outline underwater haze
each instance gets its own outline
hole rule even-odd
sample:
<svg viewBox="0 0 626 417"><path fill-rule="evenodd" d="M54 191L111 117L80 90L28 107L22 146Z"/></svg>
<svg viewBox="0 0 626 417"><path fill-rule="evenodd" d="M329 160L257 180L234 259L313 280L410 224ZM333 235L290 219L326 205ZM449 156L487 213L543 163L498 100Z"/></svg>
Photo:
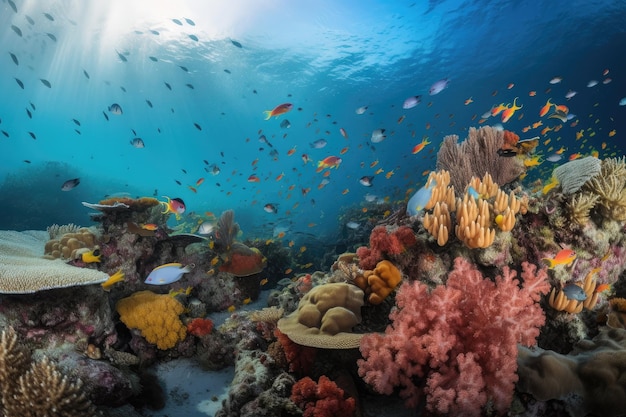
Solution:
<svg viewBox="0 0 626 417"><path fill-rule="evenodd" d="M0 5L0 92L0 196L0 229L43 229L52 223L90 224L89 211L81 202L95 203L111 195L170 197L183 199L189 212L202 216L232 208L245 234L252 237L271 236L281 230L331 238L352 219L340 213L378 201L397 211L424 182L426 172L435 168L437 150L445 135L455 134L464 139L470 127L501 126L525 138L539 136L540 165L530 169L525 181L548 180L554 167L578 156L598 153L600 157L623 155L626 112L626 3L619 1L373 1L285 1L67 1L1 0ZM548 101L568 109L560 119L538 115ZM493 111L501 104L520 107L508 121ZM290 111L266 119L266 112L290 103ZM78 177L81 183L64 192L62 184Z"/></svg>

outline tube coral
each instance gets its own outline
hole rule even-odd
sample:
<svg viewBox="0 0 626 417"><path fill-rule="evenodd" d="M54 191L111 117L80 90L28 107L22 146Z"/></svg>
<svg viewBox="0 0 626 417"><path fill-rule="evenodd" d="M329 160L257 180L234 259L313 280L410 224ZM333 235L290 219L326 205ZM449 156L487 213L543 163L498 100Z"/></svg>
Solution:
<svg viewBox="0 0 626 417"><path fill-rule="evenodd" d="M414 408L425 394L427 409L434 413L456 416L479 416L483 407L490 401L498 413L504 413L510 404L517 379L516 370L517 344L533 345L545 320L544 313L538 303L541 295L550 291L546 272L528 263L522 263L522 287L516 273L505 266L502 274L493 280L484 279L481 273L465 259L458 257L445 285L440 285L430 292L426 285L418 281L403 284L396 296L397 309L390 314L391 323L383 334L371 334L363 337L360 350L364 358L358 361L359 375L380 393L392 394L394 387L400 387L400 395L406 399L406 405Z"/></svg>

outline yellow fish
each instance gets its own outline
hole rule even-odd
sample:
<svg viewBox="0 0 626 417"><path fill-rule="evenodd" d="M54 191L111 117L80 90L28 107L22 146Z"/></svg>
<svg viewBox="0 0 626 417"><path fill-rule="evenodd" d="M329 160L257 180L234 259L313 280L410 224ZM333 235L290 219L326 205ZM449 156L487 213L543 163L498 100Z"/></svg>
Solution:
<svg viewBox="0 0 626 417"><path fill-rule="evenodd" d="M559 184L559 182L557 178L553 176L554 177L551 177L549 181L543 186L542 190L542 194L546 194L555 187Z"/></svg>
<svg viewBox="0 0 626 417"><path fill-rule="evenodd" d="M82 261L86 263L97 263L101 262L101 254L99 249L94 249L94 250L84 253L81 256Z"/></svg>
<svg viewBox="0 0 626 417"><path fill-rule="evenodd" d="M109 277L106 281L101 284L102 288L106 291L109 291L112 286L116 283L124 280L124 276L123 272L120 270L113 275Z"/></svg>

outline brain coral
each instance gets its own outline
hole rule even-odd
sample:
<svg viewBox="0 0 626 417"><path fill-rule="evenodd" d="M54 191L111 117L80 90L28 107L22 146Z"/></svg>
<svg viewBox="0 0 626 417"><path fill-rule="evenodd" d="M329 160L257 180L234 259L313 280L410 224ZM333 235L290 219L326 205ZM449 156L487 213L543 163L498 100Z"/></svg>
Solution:
<svg viewBox="0 0 626 417"><path fill-rule="evenodd" d="M119 300L115 308L119 312L121 320L127 327L140 330L143 337L149 342L155 344L162 350L170 349L186 337L186 329L178 316L184 311L183 305L172 296L156 294L150 291L139 291L126 298Z"/></svg>

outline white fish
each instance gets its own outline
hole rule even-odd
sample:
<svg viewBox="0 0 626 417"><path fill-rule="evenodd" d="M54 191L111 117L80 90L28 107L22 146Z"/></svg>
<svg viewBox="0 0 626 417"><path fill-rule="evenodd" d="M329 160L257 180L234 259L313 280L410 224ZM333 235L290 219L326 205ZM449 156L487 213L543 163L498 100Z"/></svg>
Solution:
<svg viewBox="0 0 626 417"><path fill-rule="evenodd" d="M624 98L621 98L618 104L621 106L626 106L626 97L622 97Z"/></svg>
<svg viewBox="0 0 626 417"><path fill-rule="evenodd" d="M481 116L482 119L486 119L490 117L491 117L491 110L490 110L486 112L482 115Z"/></svg>
<svg viewBox="0 0 626 417"><path fill-rule="evenodd" d="M598 81L596 80L591 80L587 83L587 87L590 88L594 87L594 86L598 85Z"/></svg>
<svg viewBox="0 0 626 417"><path fill-rule="evenodd" d="M555 85L553 84L557 84L561 82L562 81L562 77L557 77L559 76L552 78L549 82L549 83Z"/></svg>
<svg viewBox="0 0 626 417"><path fill-rule="evenodd" d="M562 159L562 155L558 154L555 153L547 157L546 160L550 162L557 162L561 160Z"/></svg>
<svg viewBox="0 0 626 417"><path fill-rule="evenodd" d="M355 230L359 228L360 226L360 224L356 222L352 221L350 221L345 225L350 229Z"/></svg>
<svg viewBox="0 0 626 417"><path fill-rule="evenodd" d="M438 81L433 84L432 85L429 90L429 95L435 95L439 93L449 86L449 79L445 78Z"/></svg>
<svg viewBox="0 0 626 417"><path fill-rule="evenodd" d="M368 107L369 106L361 106L355 110L355 113L359 115L363 114L367 111Z"/></svg>
<svg viewBox="0 0 626 417"><path fill-rule="evenodd" d="M184 273L190 272L194 266L193 264L185 266L179 263L168 263L153 269L144 282L145 284L160 285L166 285L178 281Z"/></svg>
<svg viewBox="0 0 626 417"><path fill-rule="evenodd" d="M202 223L201 223L198 229L197 233L201 235L208 235L212 233L215 228L215 224L211 222L206 221Z"/></svg>
<svg viewBox="0 0 626 417"><path fill-rule="evenodd" d="M382 141L386 139L385 130L386 129L375 129L372 133L371 138L371 142L376 143L382 142Z"/></svg>
<svg viewBox="0 0 626 417"><path fill-rule="evenodd" d="M122 109L120 105L116 103L114 103L108 107L108 109L112 114L117 115L122 115L123 113Z"/></svg>
<svg viewBox="0 0 626 417"><path fill-rule="evenodd" d="M366 195L365 193L364 199L368 202L373 202L377 200L377 196L372 194L367 193Z"/></svg>
<svg viewBox="0 0 626 417"><path fill-rule="evenodd" d="M140 138L137 137L137 138L132 139L130 142L131 145L136 148L144 148L145 146L145 145L144 141Z"/></svg>
<svg viewBox="0 0 626 417"><path fill-rule="evenodd" d="M421 101L421 97L422 96L418 95L416 96L412 96L405 99L402 108L405 109L410 109L417 106Z"/></svg>
<svg viewBox="0 0 626 417"><path fill-rule="evenodd" d="M565 98L569 100L570 99L574 97L577 93L577 92L573 90L569 90L565 95Z"/></svg>
<svg viewBox="0 0 626 417"><path fill-rule="evenodd" d="M610 78L606 78L603 80L603 84L605 85L608 84L613 80Z"/></svg>

